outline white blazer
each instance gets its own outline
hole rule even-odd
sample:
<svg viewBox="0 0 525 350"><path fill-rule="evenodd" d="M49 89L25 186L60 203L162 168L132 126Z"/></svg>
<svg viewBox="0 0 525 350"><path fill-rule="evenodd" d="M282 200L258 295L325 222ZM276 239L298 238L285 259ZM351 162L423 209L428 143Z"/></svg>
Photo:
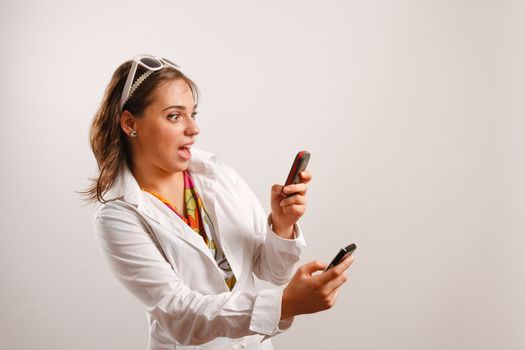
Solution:
<svg viewBox="0 0 525 350"><path fill-rule="evenodd" d="M150 330L148 345L149 350L186 349L273 349L269 338L291 327L292 319L280 321L282 289L278 288L255 291L254 276L280 286L289 280L305 243L299 224L295 225L296 239L283 239L272 231L260 202L244 181L233 169L218 161L216 156L193 148L189 169L197 189L216 229L220 244L238 281L231 292L227 286L221 272L203 239L157 198L141 190L129 168L124 167L116 181L104 196L108 201L97 208L94 222L95 236L114 275L146 308Z"/></svg>

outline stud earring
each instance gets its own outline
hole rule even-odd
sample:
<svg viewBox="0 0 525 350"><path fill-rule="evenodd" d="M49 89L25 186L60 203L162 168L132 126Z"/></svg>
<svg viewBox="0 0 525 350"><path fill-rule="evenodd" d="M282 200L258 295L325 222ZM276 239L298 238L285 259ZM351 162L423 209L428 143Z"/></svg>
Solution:
<svg viewBox="0 0 525 350"><path fill-rule="evenodd" d="M136 130L131 130L130 135L132 137L136 137L137 135L137 134Z"/></svg>

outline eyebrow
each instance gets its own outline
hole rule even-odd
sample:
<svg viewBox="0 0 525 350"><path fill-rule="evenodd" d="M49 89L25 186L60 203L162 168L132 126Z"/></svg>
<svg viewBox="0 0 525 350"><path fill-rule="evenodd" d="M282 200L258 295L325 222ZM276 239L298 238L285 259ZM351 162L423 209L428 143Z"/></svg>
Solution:
<svg viewBox="0 0 525 350"><path fill-rule="evenodd" d="M182 110L186 110L186 107L182 105L172 105L167 107L162 110L163 111L167 110L171 108L174 108ZM194 109L194 111L197 107L197 104L195 104Z"/></svg>

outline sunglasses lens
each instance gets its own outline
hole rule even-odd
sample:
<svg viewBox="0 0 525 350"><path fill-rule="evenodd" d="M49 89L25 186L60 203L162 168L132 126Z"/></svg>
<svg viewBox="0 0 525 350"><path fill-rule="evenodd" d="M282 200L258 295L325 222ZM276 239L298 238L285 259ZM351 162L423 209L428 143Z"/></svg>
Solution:
<svg viewBox="0 0 525 350"><path fill-rule="evenodd" d="M161 67L163 65L157 59L148 57L142 57L140 60L141 63L145 65L151 69L157 69Z"/></svg>

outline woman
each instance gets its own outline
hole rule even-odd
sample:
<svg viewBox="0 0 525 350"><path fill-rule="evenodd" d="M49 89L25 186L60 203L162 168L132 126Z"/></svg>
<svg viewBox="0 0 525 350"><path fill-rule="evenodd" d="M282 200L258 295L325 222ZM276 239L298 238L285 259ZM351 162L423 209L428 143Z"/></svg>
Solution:
<svg viewBox="0 0 525 350"><path fill-rule="evenodd" d="M336 300L339 288L346 280L344 272L352 262L351 257L328 272L313 274L327 266L323 263L314 261L300 267L292 278L293 269L305 244L298 220L305 213L307 185L311 178L307 171L301 173L301 183L284 187L275 184L271 190L271 213L267 218L255 195L236 172L209 153L192 148L199 131L195 120L198 98L196 85L182 73L177 65L166 59L150 56L140 56L124 63L115 71L92 123L90 141L100 172L87 193L91 199L100 202L95 217L95 234L103 253L117 279L146 306L150 328L149 349L271 349L271 337L289 328L295 315L317 312L331 307ZM284 290L278 288L255 291L253 275L278 285L288 282Z"/></svg>

